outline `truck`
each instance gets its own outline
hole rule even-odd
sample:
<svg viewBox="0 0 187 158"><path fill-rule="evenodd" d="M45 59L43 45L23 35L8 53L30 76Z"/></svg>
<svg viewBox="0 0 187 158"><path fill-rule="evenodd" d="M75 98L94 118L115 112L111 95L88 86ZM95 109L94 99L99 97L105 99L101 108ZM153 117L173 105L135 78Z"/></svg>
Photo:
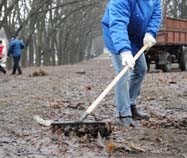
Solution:
<svg viewBox="0 0 187 158"><path fill-rule="evenodd" d="M161 27L156 38L157 42L157 44L149 50L147 51L146 56L148 71L149 71L151 62L152 63L154 63L156 69L162 69L164 73L165 72L170 72L172 69L172 64L174 63L178 63L179 67L182 71L186 71L187 69L187 19L172 18L167 16L164 16L163 18Z"/></svg>

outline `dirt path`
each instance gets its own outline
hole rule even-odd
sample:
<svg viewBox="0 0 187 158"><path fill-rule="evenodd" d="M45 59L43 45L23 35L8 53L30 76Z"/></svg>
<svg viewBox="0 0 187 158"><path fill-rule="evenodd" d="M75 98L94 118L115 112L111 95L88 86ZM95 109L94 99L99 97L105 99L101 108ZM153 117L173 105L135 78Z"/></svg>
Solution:
<svg viewBox="0 0 187 158"><path fill-rule="evenodd" d="M138 128L127 129L115 126L112 134L109 140L95 140L89 141L86 139L80 139L73 137L57 137L52 134L50 128L40 126L33 120L33 116L37 114L47 119L65 119L72 120L80 117L81 113L88 107L113 78L114 74L113 69L110 65L110 60L103 58L98 58L88 62L83 62L79 64L55 67L27 68L23 70L24 74L20 77L14 77L10 75L6 75L0 74L0 158L70 158L74 157L81 158L96 158L94 157L104 158L113 157L118 158L122 157L129 158L162 158L187 158L187 72L176 72L168 73L154 72L148 73L144 83L141 95L138 101L138 107L147 112L152 116L150 122L138 122ZM88 119L114 119L114 103L113 99L114 93L112 90L100 104L100 105ZM41 70L47 73L47 76L32 77L33 72Z"/></svg>

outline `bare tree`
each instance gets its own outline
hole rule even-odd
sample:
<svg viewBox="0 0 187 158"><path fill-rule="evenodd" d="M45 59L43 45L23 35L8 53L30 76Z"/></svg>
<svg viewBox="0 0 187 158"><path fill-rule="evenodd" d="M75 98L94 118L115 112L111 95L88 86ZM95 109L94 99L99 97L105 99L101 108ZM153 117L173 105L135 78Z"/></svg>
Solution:
<svg viewBox="0 0 187 158"><path fill-rule="evenodd" d="M61 1L57 0L45 0L41 1L35 0L0 0L0 13L2 17L0 22L0 26L4 26L9 38L13 35L19 35L25 42L27 47L24 52L22 59L22 65L25 66L31 65L36 65L40 66L41 64L48 65L57 65L66 64L79 62L85 59L85 53L90 51L92 39L101 34L100 22L103 11L103 4L107 1L93 0L65 0Z"/></svg>

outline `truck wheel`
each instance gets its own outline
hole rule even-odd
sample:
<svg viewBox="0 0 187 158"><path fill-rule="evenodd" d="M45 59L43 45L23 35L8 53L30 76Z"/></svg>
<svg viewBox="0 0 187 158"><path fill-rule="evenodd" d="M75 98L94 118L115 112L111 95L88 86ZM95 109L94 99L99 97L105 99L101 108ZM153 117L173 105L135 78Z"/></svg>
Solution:
<svg viewBox="0 0 187 158"><path fill-rule="evenodd" d="M160 69L161 67L159 64L159 57L157 57L155 61L155 69Z"/></svg>
<svg viewBox="0 0 187 158"><path fill-rule="evenodd" d="M164 54L166 55L165 58L167 61L162 67L163 72L171 72L172 66L172 59L170 54L168 53Z"/></svg>
<svg viewBox="0 0 187 158"><path fill-rule="evenodd" d="M145 54L146 61L147 65L147 72L151 71L150 70L150 58L148 54Z"/></svg>
<svg viewBox="0 0 187 158"><path fill-rule="evenodd" d="M184 71L186 71L187 69L187 49L185 50L184 50L181 52L179 65L181 70Z"/></svg>

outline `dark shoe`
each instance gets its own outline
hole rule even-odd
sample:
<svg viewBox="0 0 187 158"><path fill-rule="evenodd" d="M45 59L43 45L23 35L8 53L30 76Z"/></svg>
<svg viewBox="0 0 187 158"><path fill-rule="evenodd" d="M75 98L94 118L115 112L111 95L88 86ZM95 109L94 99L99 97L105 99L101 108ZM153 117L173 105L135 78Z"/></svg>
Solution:
<svg viewBox="0 0 187 158"><path fill-rule="evenodd" d="M126 116L122 117L119 117L117 121L116 120L115 124L118 125L126 127L135 127L136 125L131 116Z"/></svg>
<svg viewBox="0 0 187 158"><path fill-rule="evenodd" d="M132 118L138 120L149 120L149 118L148 114L144 113L141 112L137 110L136 105L131 105Z"/></svg>
<svg viewBox="0 0 187 158"><path fill-rule="evenodd" d="M18 70L18 75L22 75L22 72L20 68Z"/></svg>

